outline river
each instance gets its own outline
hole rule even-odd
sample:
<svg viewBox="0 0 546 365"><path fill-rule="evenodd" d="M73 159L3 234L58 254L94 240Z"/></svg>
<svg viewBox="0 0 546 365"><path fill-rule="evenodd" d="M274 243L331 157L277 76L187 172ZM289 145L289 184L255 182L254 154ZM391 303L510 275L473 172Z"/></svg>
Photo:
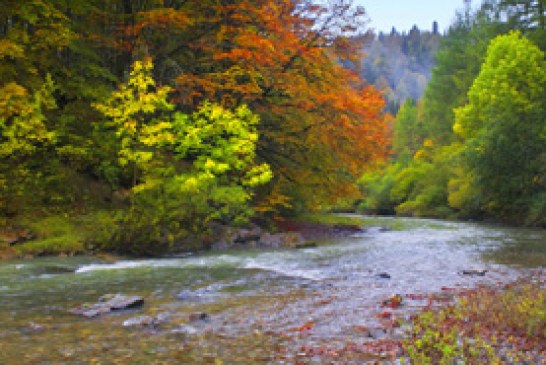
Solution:
<svg viewBox="0 0 546 365"><path fill-rule="evenodd" d="M351 343L360 343L368 340L362 329L379 328L383 325L381 302L393 294L426 294L513 280L527 270L518 265L518 247L543 247L546 240L545 231L476 224L423 219L362 217L362 226L387 227L387 231L373 228L354 237L320 242L317 247L293 250L240 250L203 253L181 258L130 260L107 263L91 257L48 258L0 263L0 364L321 364L320 357L302 353L302 348L326 348L333 352ZM145 304L142 308L114 313L91 319L84 318L68 313L68 309L84 303L93 303L104 293L121 293L144 296ZM143 328L123 327L124 320L143 315L157 318L157 323ZM475 268L488 269L485 276L462 275L462 271ZM400 316L405 316L422 303L409 302ZM485 258L507 250L511 253L497 261ZM195 312L208 313L204 320L192 321ZM356 353L353 359L342 363L365 363Z"/></svg>

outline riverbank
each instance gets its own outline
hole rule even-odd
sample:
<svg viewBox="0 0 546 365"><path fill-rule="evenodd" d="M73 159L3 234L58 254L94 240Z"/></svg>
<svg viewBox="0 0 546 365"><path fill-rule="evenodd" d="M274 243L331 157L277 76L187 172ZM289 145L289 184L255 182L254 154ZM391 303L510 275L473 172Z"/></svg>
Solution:
<svg viewBox="0 0 546 365"><path fill-rule="evenodd" d="M5 225L0 231L0 260L7 260L48 256L96 255L101 256L113 254L125 255L125 252L109 250L109 245L104 242L108 237L107 229L111 223L107 212L96 212L91 214L74 216L62 215L54 215L21 219ZM300 248L311 247L321 240L347 237L362 231L362 221L358 218L341 217L329 214L306 214L295 218L279 219L274 222L270 229L265 229L254 224L238 227L216 225L211 228L211 232L193 238L194 243L182 242L173 244L170 249L158 248L158 253L148 256L170 256L174 254L194 253L211 249L215 250L233 248ZM200 244L194 241L201 240Z"/></svg>
<svg viewBox="0 0 546 365"><path fill-rule="evenodd" d="M297 359L296 363L306 364L323 363L343 364L360 361L364 364L454 364L458 363L473 364L504 364L517 365L546 363L546 270L535 271L512 282L494 285L483 285L473 288L458 289L445 287L442 291L425 294L410 293L386 299L377 309L376 316L381 319L381 327L353 326L353 335L361 339L334 344L303 341L296 351L285 351L276 355L276 360Z"/></svg>
<svg viewBox="0 0 546 365"><path fill-rule="evenodd" d="M476 292L476 299L468 302L481 305L482 290L503 290L508 284L529 276L530 270L483 260L483 253L520 241L546 242L546 237L540 232L464 223L421 219L358 217L364 226L386 227L390 230L371 229L348 238L326 240L311 248L266 250L258 249L239 249L204 252L186 257L154 259L125 259L111 263L92 257L51 257L0 263L0 316L4 321L0 334L0 364L32 364L88 362L130 364L275 364L355 364L393 363L404 354L404 340L422 336L416 330L424 321L412 323L422 313L429 314L457 304L468 293ZM83 318L75 308L103 310L93 304L118 294L145 301L137 308L111 311L92 318ZM519 295L513 295L516 304L501 316L464 320L462 324L488 319L485 329L503 325L505 316L518 316ZM525 298L537 298L537 292L529 290ZM465 338L473 336L458 325ZM490 304L486 311L494 313ZM452 313L467 313L460 309Z"/></svg>

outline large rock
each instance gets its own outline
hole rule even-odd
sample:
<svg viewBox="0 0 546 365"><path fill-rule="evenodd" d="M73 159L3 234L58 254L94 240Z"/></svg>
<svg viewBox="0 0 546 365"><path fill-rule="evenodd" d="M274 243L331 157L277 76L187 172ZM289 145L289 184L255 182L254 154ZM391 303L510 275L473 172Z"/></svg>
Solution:
<svg viewBox="0 0 546 365"><path fill-rule="evenodd" d="M213 233L218 240L212 246L213 249L221 250L238 246L268 248L294 248L305 242L301 234L297 232L275 233L264 232L261 228L255 225L252 225L247 228L240 229L236 229L232 227L222 226L214 226Z"/></svg>
<svg viewBox="0 0 546 365"><path fill-rule="evenodd" d="M260 238L263 232L259 226L255 225L251 225L246 228L237 228L221 225L215 225L212 229L216 242L212 245L212 249L221 250L233 247L238 245L249 246L255 246L256 243Z"/></svg>
<svg viewBox="0 0 546 365"><path fill-rule="evenodd" d="M84 304L69 310L70 313L84 316L90 318L102 315L113 311L137 308L142 306L144 303L144 298L140 296L128 296L120 294L107 294L100 297L97 303L89 304Z"/></svg>
<svg viewBox="0 0 546 365"><path fill-rule="evenodd" d="M304 242L304 240L300 233L294 232L290 232L286 233L266 233L261 236L258 242L258 246L264 248L292 248L296 247Z"/></svg>

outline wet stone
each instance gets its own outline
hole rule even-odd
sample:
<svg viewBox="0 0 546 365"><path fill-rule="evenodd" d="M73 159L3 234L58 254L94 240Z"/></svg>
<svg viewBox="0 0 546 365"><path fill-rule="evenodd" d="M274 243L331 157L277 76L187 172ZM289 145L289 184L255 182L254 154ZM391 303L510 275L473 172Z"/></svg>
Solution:
<svg viewBox="0 0 546 365"><path fill-rule="evenodd" d="M158 323L154 317L146 315L142 316L140 316L128 319L123 322L123 327L141 327L154 326L158 324Z"/></svg>
<svg viewBox="0 0 546 365"><path fill-rule="evenodd" d="M465 269L467 270L462 270L461 273L462 275L473 276L485 276L488 270L484 269Z"/></svg>
<svg viewBox="0 0 546 365"><path fill-rule="evenodd" d="M181 325L169 331L173 334L189 336L195 335L199 332L198 331L195 327L188 325Z"/></svg>
<svg viewBox="0 0 546 365"><path fill-rule="evenodd" d="M370 329L368 332L368 337L372 338L373 339L378 340L387 338L387 334L385 330L383 329L377 328L375 329Z"/></svg>
<svg viewBox="0 0 546 365"><path fill-rule="evenodd" d="M189 314L189 318L190 322L205 321L206 321L210 320L210 316L208 313L202 312L194 312Z"/></svg>
<svg viewBox="0 0 546 365"><path fill-rule="evenodd" d="M69 310L70 313L90 318L102 315L113 311L138 308L144 304L144 298L140 296L129 296L118 294L108 294L100 297L97 303L89 304L84 304Z"/></svg>

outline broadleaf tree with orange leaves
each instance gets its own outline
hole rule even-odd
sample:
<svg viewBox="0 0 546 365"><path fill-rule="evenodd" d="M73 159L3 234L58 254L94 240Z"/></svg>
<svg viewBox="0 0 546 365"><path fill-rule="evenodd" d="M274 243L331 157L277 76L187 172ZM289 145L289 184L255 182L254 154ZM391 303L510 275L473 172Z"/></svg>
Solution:
<svg viewBox="0 0 546 365"><path fill-rule="evenodd" d="M343 199L352 199L359 194L353 183L371 161L383 158L389 144L388 124L383 113L383 98L379 92L359 78L355 71L362 56L351 37L365 31L365 12L350 0L99 0L81 1L41 0L27 6L15 1L7 2L5 15L0 21L7 39L16 43L19 26L27 30L29 44L36 44L48 51L24 53L26 62L12 63L23 70L16 75L6 72L1 83L15 82L23 85L32 78L43 79L49 73L55 89L52 95L57 108L46 112L44 122L56 136L55 146L49 147L51 168L37 171L56 183L44 188L41 196L67 196L64 202L78 201L82 207L86 204L78 189L66 176L91 178L115 192L131 188L134 173L118 163L119 146L115 135L92 105L105 102L118 83L126 82L133 62L153 59L153 78L157 87L170 86L169 102L175 105L175 112L191 114L207 102L220 105L227 110L235 110L243 104L259 117L256 155L260 163L268 163L275 177L254 196L256 208L264 212L287 211L332 205ZM60 26L65 31L48 34L68 36L56 45L41 41L39 28L33 13L35 3L43 4L52 12L47 24ZM30 206L30 198L20 200L19 207ZM11 58L21 57L11 48L7 48ZM37 196L29 184L27 197ZM23 10L31 12L28 20L20 15Z"/></svg>
<svg viewBox="0 0 546 365"><path fill-rule="evenodd" d="M380 93L361 79L354 70L362 56L349 37L364 29L364 9L353 6L352 1L342 0L323 2L301 0L177 1L177 7L166 8L162 5L138 12L136 20L126 26L125 33L131 35L135 53L145 51L155 59L157 77L161 82L174 84L173 100L182 110L191 111L207 99L232 109L244 103L260 116L258 156L273 168L275 177L269 188L262 192L260 208L266 211L279 202L296 207L320 207L358 194L354 184L355 179L370 162L384 157L389 140L388 125L382 112L384 101Z"/></svg>

